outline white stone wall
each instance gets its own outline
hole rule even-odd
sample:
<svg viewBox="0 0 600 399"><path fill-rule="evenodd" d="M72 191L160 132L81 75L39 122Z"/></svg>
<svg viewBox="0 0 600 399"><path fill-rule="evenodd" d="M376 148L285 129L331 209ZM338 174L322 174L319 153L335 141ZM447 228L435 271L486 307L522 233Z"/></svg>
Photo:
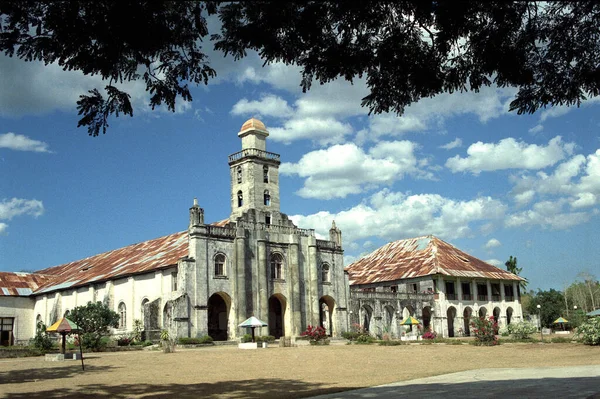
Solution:
<svg viewBox="0 0 600 399"><path fill-rule="evenodd" d="M35 326L35 319L33 315L33 307L34 301L28 297L4 296L0 296L0 317L14 318L13 330L14 340L14 344L24 344L28 343L29 339L33 337L35 333L34 324Z"/></svg>

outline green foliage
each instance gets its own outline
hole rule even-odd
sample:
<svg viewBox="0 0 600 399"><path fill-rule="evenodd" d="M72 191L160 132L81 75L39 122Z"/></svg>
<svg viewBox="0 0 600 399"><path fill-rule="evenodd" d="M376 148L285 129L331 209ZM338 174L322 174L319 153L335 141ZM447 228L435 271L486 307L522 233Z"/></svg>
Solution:
<svg viewBox="0 0 600 399"><path fill-rule="evenodd" d="M594 275L586 272L578 273L577 280L565 289L565 294L570 312L573 308L573 306L577 306L576 314L584 314L597 308L600 306L600 283ZM575 327L585 320L582 318L577 318L577 320L573 320L572 326ZM572 316L570 313L569 320L571 321Z"/></svg>
<svg viewBox="0 0 600 399"><path fill-rule="evenodd" d="M168 330L164 329L162 329L160 335L160 340L163 341L168 341L170 339L170 335Z"/></svg>
<svg viewBox="0 0 600 399"><path fill-rule="evenodd" d="M252 335L250 334L244 334L241 338L241 342L244 343L251 342L252 340Z"/></svg>
<svg viewBox="0 0 600 399"><path fill-rule="evenodd" d="M498 341L495 335L495 331L497 330L498 326L493 317L486 318L480 317L475 317L471 319L471 330L472 334L475 338L474 344L477 345L486 346L497 345Z"/></svg>
<svg viewBox="0 0 600 399"><path fill-rule="evenodd" d="M25 347L17 347L13 346L9 347L0 347L0 359L7 358L12 358L31 357L40 356L44 355L45 351L37 348Z"/></svg>
<svg viewBox="0 0 600 399"><path fill-rule="evenodd" d="M506 262L505 263L508 272L521 276L520 275L522 268L517 267L517 257L513 257L512 254ZM520 286L522 290L526 290L525 289L527 285L527 281L526 280L524 281L520 281Z"/></svg>
<svg viewBox="0 0 600 399"><path fill-rule="evenodd" d="M551 344L552 343L571 343L572 339L571 338L563 337L554 337L550 339Z"/></svg>
<svg viewBox="0 0 600 399"><path fill-rule="evenodd" d="M553 327L553 321L562 316L565 311L564 304L564 297L562 293L551 288L549 291L544 291L538 290L538 291L527 306L527 312L530 314L538 314L537 304L541 305L540 311L541 317L541 323L542 327Z"/></svg>
<svg viewBox="0 0 600 399"><path fill-rule="evenodd" d="M531 334L535 333L538 329L530 323L526 322L520 322L518 323L512 323L507 326L507 330L515 339L520 340L525 340L529 339Z"/></svg>
<svg viewBox="0 0 600 399"><path fill-rule="evenodd" d="M178 339L178 343L184 345L205 344L212 344L213 342L213 338L207 335L204 336L196 338L189 338L183 337Z"/></svg>
<svg viewBox="0 0 600 399"><path fill-rule="evenodd" d="M358 344L372 344L375 340L373 337L367 334L362 334L358 336L354 342Z"/></svg>
<svg viewBox="0 0 600 399"><path fill-rule="evenodd" d="M399 340L382 340L377 343L381 346L394 346L405 345L405 343L403 341Z"/></svg>
<svg viewBox="0 0 600 399"><path fill-rule="evenodd" d="M68 2L13 1L0 3L0 52L28 61L42 61L47 65L56 63L62 68L99 76L107 82L103 92L95 88L80 97L77 106L81 118L78 125L87 127L91 136L106 131L109 116L133 115L130 95L113 84L142 81L149 95L151 108L164 104L173 112L177 101L192 99L187 83L204 84L217 75L201 45L209 35L206 17L218 14L222 33L213 36L215 48L239 60L255 49L266 64L277 62L297 65L302 71L301 86L305 92L315 80L323 84L342 77L349 81L364 77L370 92L361 103L375 113L392 111L402 115L405 107L426 97L466 90L478 91L485 86L516 87L519 91L509 107L519 113L531 113L549 105L575 105L600 93L600 81L597 77L600 20L593 0L580 0L575 8L568 2L337 2L284 2L274 7L271 2L117 2L109 0L83 1L72 0Z"/></svg>
<svg viewBox="0 0 600 399"><path fill-rule="evenodd" d="M93 303L89 302L84 306L78 306L71 311L69 318L78 325L82 332L81 337L83 346L93 350L98 350L103 347L102 338L110 333L110 328L117 327L119 320L119 315L101 302Z"/></svg>
<svg viewBox="0 0 600 399"><path fill-rule="evenodd" d="M275 337L270 335L266 335L268 336L259 336L255 337L256 341L256 342L260 343L263 342L272 343L275 341Z"/></svg>
<svg viewBox="0 0 600 399"><path fill-rule="evenodd" d="M600 345L600 317L593 317L588 320L580 325L577 331L577 335L581 342L587 345Z"/></svg>
<svg viewBox="0 0 600 399"><path fill-rule="evenodd" d="M342 332L342 337L350 341L354 341L362 334L356 331L344 331L346 332Z"/></svg>
<svg viewBox="0 0 600 399"><path fill-rule="evenodd" d="M31 345L40 350L41 351L45 351L50 350L54 346L54 342L46 331L46 326L43 322L39 321L36 326L36 333L34 337L31 341Z"/></svg>

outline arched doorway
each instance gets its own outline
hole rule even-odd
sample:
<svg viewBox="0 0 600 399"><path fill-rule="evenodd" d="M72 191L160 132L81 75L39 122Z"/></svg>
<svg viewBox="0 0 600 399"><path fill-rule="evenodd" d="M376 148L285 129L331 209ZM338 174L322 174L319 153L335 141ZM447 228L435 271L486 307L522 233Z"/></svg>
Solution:
<svg viewBox="0 0 600 399"><path fill-rule="evenodd" d="M368 332L370 332L371 323L372 311L371 307L367 305L363 305L363 306L360 311L360 319L362 322L362 327L363 331Z"/></svg>
<svg viewBox="0 0 600 399"><path fill-rule="evenodd" d="M208 334L216 341L226 341L228 338L228 326L229 312L231 301L227 294L220 292L212 295L211 296L208 301Z"/></svg>
<svg viewBox="0 0 600 399"><path fill-rule="evenodd" d="M496 324L496 328L494 332L496 334L498 334L499 326L498 324L500 316L500 308L496 307L493 310L493 317L494 321Z"/></svg>
<svg viewBox="0 0 600 399"><path fill-rule="evenodd" d="M447 311L448 334L449 337L454 337L455 335L454 327L455 323L456 313L457 315L456 308L454 307L449 307Z"/></svg>
<svg viewBox="0 0 600 399"><path fill-rule="evenodd" d="M167 301L163 310L163 328L169 330L170 330L172 326L173 316L172 302L171 301Z"/></svg>
<svg viewBox="0 0 600 399"><path fill-rule="evenodd" d="M334 323L333 322L333 318L335 306L335 302L333 298L329 296L324 296L319 299L319 320L320 324L326 331L327 335L332 336Z"/></svg>
<svg viewBox="0 0 600 399"><path fill-rule="evenodd" d="M273 336L277 339L285 335L285 325L284 320L286 305L286 299L281 294L277 294L270 297L268 302L269 306L269 318L268 322L269 328L269 335Z"/></svg>
<svg viewBox="0 0 600 399"><path fill-rule="evenodd" d="M429 330L431 326L431 319L432 315L431 308L430 306L425 306L422 311L423 325L425 331Z"/></svg>
<svg viewBox="0 0 600 399"><path fill-rule="evenodd" d="M463 312L463 322L464 326L463 328L465 336L470 336L470 320L472 316L472 310L470 307L466 307Z"/></svg>
<svg viewBox="0 0 600 399"><path fill-rule="evenodd" d="M402 315L402 320L406 320L408 317L413 316L414 316L414 309L411 305L407 305L407 306L403 308ZM412 324L408 326L408 331L413 331L413 326Z"/></svg>
<svg viewBox="0 0 600 399"><path fill-rule="evenodd" d="M513 309L510 307L508 307L506 311L506 313L507 325L511 323L513 313Z"/></svg>
<svg viewBox="0 0 600 399"><path fill-rule="evenodd" d="M478 311L479 318L485 318L487 314L487 309L484 307L480 307Z"/></svg>

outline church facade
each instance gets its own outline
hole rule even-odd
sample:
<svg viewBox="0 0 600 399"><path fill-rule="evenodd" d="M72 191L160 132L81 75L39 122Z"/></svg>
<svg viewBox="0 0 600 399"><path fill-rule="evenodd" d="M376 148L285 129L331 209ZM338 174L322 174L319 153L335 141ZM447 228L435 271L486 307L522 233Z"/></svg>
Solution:
<svg viewBox="0 0 600 399"><path fill-rule="evenodd" d="M75 307L84 305L89 301L103 301L120 315L119 327L113 332L117 335L131 333L135 320L140 320L147 338L156 338L162 329L167 329L173 337L193 337L209 335L216 340L234 340L247 332L237 326L248 317L255 316L269 324L260 333L276 336L298 336L310 325L322 325L331 336L338 336L348 329L349 276L344 272L341 232L333 223L328 241L317 239L313 230L299 228L280 210L279 179L280 155L266 151L267 129L263 123L253 118L244 123L239 133L243 149L229 156L231 213L228 219L207 225L204 220L204 211L195 200L189 211L189 225L186 231L136 244L74 262L41 270L33 274L0 272L0 308L3 335L7 345L32 338L38 320L49 325Z"/></svg>

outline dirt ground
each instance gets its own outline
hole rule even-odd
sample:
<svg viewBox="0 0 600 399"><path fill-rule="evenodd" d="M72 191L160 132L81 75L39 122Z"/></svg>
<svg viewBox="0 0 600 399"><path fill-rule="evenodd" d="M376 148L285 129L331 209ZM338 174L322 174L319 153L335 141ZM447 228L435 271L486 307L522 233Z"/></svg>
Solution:
<svg viewBox="0 0 600 399"><path fill-rule="evenodd" d="M393 347L354 345L307 346L253 350L241 350L233 346L183 349L169 355L158 351L146 351L84 354L85 371L81 370L81 361L47 362L42 358L0 359L0 397L30 399L60 397L162 398L291 398L304 397L478 368L534 367L584 365L600 365L600 347L591 347L578 344L505 344L494 347L477 347L470 345L405 345Z"/></svg>

